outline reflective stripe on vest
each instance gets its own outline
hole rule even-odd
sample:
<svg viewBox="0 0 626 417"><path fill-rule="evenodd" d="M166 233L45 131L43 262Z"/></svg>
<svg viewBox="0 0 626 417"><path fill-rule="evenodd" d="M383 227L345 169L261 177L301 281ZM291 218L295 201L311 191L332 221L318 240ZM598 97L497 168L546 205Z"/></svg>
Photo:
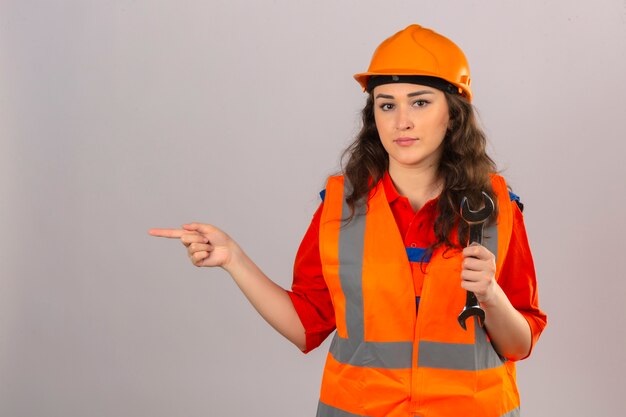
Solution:
<svg viewBox="0 0 626 417"><path fill-rule="evenodd" d="M317 416L330 417L365 417L367 416L359 415L347 412L323 403L320 401L318 404Z"/></svg>

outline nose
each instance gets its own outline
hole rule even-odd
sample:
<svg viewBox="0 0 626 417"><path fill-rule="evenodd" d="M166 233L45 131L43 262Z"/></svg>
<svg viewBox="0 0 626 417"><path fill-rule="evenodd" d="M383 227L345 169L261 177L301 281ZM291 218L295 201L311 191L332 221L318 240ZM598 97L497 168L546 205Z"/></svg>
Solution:
<svg viewBox="0 0 626 417"><path fill-rule="evenodd" d="M396 112L396 129L402 131L409 130L413 128L413 123L410 117L407 109L402 108L398 108Z"/></svg>

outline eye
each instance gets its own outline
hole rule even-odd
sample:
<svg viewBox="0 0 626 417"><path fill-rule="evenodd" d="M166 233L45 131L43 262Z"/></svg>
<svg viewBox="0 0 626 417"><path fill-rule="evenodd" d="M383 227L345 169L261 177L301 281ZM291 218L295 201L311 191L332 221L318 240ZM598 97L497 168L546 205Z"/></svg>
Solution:
<svg viewBox="0 0 626 417"><path fill-rule="evenodd" d="M393 109L394 107L394 105L390 103L384 103L379 106L379 108L383 111L388 111Z"/></svg>
<svg viewBox="0 0 626 417"><path fill-rule="evenodd" d="M430 103L430 102L426 100L420 99L421 100L416 100L413 104L414 106L419 107L423 107Z"/></svg>

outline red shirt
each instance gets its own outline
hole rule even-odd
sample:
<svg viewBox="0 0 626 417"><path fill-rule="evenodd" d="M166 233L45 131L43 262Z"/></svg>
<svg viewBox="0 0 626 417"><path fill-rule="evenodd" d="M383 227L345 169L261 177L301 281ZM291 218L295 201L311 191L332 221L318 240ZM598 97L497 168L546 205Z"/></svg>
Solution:
<svg viewBox="0 0 626 417"><path fill-rule="evenodd" d="M319 227L323 203L318 208L302 241L295 259L292 289L288 292L305 330L306 336L306 352L318 347L335 328L334 310L329 292L323 277L319 248ZM532 334L531 351L546 323L546 315L539 309L533 260L529 248L521 211L515 207L514 212L513 230L509 247L498 282L513 305L529 322ZM398 193L389 175L385 174L383 184L387 199L408 253L425 249L435 241L433 226L436 216L437 199L429 200L415 213L407 198ZM421 256L412 258L411 267L416 297L420 297L423 280L423 273L420 267Z"/></svg>

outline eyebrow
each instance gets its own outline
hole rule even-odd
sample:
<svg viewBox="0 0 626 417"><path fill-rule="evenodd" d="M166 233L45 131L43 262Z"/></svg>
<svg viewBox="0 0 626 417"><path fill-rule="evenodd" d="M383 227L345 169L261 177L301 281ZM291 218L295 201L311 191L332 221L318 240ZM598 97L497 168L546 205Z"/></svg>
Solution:
<svg viewBox="0 0 626 417"><path fill-rule="evenodd" d="M407 94L407 97L413 97L425 94L434 94L434 92L430 90L421 90ZM380 93L376 95L375 99L381 98L386 99L394 99L394 96Z"/></svg>

